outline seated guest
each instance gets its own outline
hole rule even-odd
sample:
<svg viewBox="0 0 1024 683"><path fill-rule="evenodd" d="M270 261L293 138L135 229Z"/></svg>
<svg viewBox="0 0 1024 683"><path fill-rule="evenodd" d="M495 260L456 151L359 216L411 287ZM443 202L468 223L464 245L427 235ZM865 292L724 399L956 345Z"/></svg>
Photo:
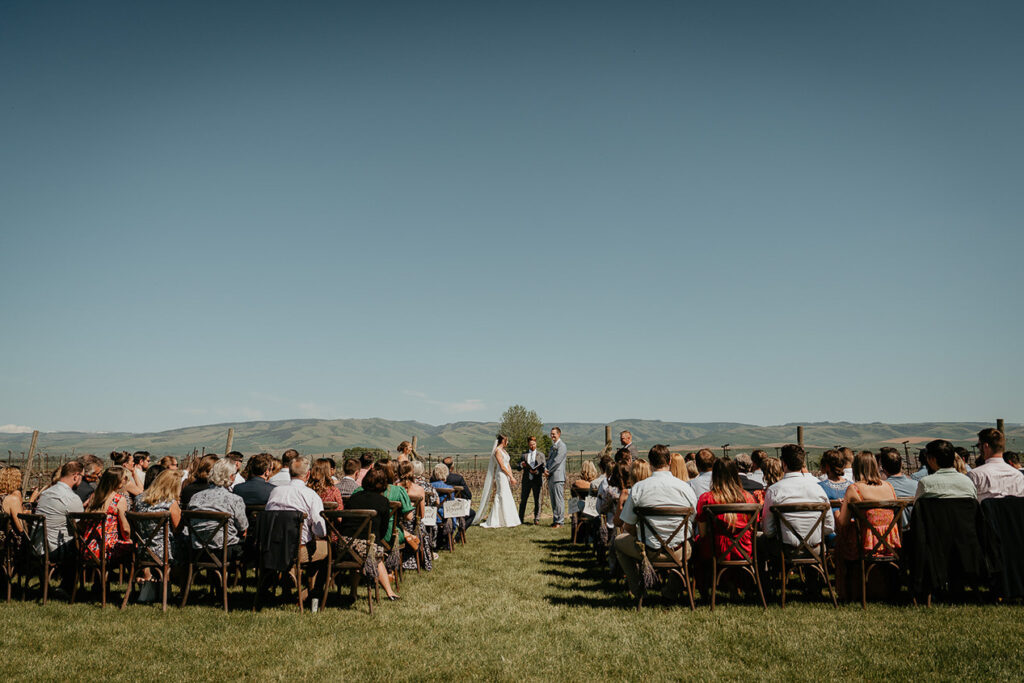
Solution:
<svg viewBox="0 0 1024 683"><path fill-rule="evenodd" d="M624 463L628 466L631 465L634 455L635 449L631 449L628 447L623 447L618 449L614 457L615 464Z"/></svg>
<svg viewBox="0 0 1024 683"><path fill-rule="evenodd" d="M796 503L828 503L828 499L823 489L814 478L804 476L803 472L806 456L803 448L794 444L787 444L781 448L781 463L783 474L780 480L767 487L762 512L762 526L769 545L776 545L780 543L791 546L799 546L799 540L787 526L780 529L772 510L773 505ZM821 525L815 526L820 516L816 511L802 512L787 513L786 518L801 535L807 535L814 527L814 533L805 539L811 546L821 542ZM835 531L835 516L827 513L824 524L824 532L827 536ZM766 483L770 476L770 471L766 471Z"/></svg>
<svg viewBox="0 0 1024 683"><path fill-rule="evenodd" d="M402 462L399 468L399 485L406 490L412 503L418 511L418 517L422 520L427 505L437 498L436 491L429 485L425 488L417 482L417 478L422 477L423 469L421 462ZM403 569L417 569L417 549L421 543L426 544L426 548L433 548L433 537L432 533L436 526L424 526L421 520L418 529L414 519L406 519L402 525L408 542L403 552ZM428 571L432 570L433 551L423 553L423 569Z"/></svg>
<svg viewBox="0 0 1024 683"><path fill-rule="evenodd" d="M897 498L914 498L918 482L903 473L903 460L897 449L890 447L884 447L879 451L878 460L881 468L886 477L886 481L891 485Z"/></svg>
<svg viewBox="0 0 1024 683"><path fill-rule="evenodd" d="M1020 473L1022 469L1020 462L1019 454L1017 452L1009 451L1004 451L1003 457L1004 461L1015 469Z"/></svg>
<svg viewBox="0 0 1024 683"><path fill-rule="evenodd" d="M162 466L158 464L149 466L146 470L144 481L144 490L149 488L158 475L166 469ZM179 485L180 483L180 476L179 478Z"/></svg>
<svg viewBox="0 0 1024 683"><path fill-rule="evenodd" d="M672 453L670 461L670 470L674 476L683 481L689 481L689 474L686 467L686 462L684 456L679 453Z"/></svg>
<svg viewBox="0 0 1024 683"><path fill-rule="evenodd" d="M612 466L614 462L613 457L607 454L603 454L598 460L597 465L598 477L591 481L590 490L590 494L596 496L600 487L606 480L608 475L610 475Z"/></svg>
<svg viewBox="0 0 1024 683"><path fill-rule="evenodd" d="M151 458L149 452L145 451L137 451L132 456L132 465L130 471L137 484L144 488L145 487L146 471L150 468Z"/></svg>
<svg viewBox="0 0 1024 683"><path fill-rule="evenodd" d="M299 457L299 453L294 449L288 449L282 454L280 471L272 475L268 481L271 485L278 486L289 486L292 479L290 472L290 464L295 458Z"/></svg>
<svg viewBox="0 0 1024 683"><path fill-rule="evenodd" d="M982 501L991 498L998 498L1010 496L1024 497L1024 476L1004 459L1005 436L999 429L985 428L978 433L978 448L984 459L984 464L974 468L968 475L976 487L978 500Z"/></svg>
<svg viewBox="0 0 1024 683"><path fill-rule="evenodd" d="M110 467L102 474L95 490L85 506L85 512L105 512L106 516L102 531L98 524L86 529L82 539L87 545L88 551L99 560L101 551L105 552L108 563L116 563L129 559L132 547L129 525L127 521L128 501L127 489L133 478L132 472L122 467ZM101 548L101 539L105 541L105 546Z"/></svg>
<svg viewBox="0 0 1024 683"><path fill-rule="evenodd" d="M454 471L454 460L449 456L442 459L442 461L448 469L449 473L445 480L449 486L458 486L463 487L461 491L456 493L457 497L468 500L472 500L472 493L470 488L464 477L460 474ZM478 511L471 509L469 515L465 518L465 524L471 526Z"/></svg>
<svg viewBox="0 0 1024 683"><path fill-rule="evenodd" d="M25 507L21 491L23 476L20 468L9 466L0 471L0 507L4 513L10 515L15 534L11 542L15 544L20 544L21 535L24 531L24 525L17 515L28 513L29 509ZM34 489L29 499L30 506L39 497L40 493L39 489ZM0 528L0 543L4 542L4 529Z"/></svg>
<svg viewBox="0 0 1024 683"><path fill-rule="evenodd" d="M289 462L290 485L276 487L266 505L266 511L281 510L292 510L306 513L300 536L299 563L313 563L311 570L314 582L314 595L319 595L325 576L323 564L327 557L326 526L322 514L324 507L321 497L306 485L310 475L311 463L308 457L295 454ZM324 488L336 489L324 482ZM321 477L327 468L321 466Z"/></svg>
<svg viewBox="0 0 1024 683"><path fill-rule="evenodd" d="M754 466L752 457L744 453L740 453L735 456L734 460L736 464L740 482L743 489L755 497L756 502L763 503L763 475L759 478L755 478L751 476ZM762 492L759 497L755 492Z"/></svg>
<svg viewBox="0 0 1024 683"><path fill-rule="evenodd" d="M118 452L111 452L110 457L114 467L120 467L131 474L133 474L135 468L132 455L126 451ZM127 494L134 497L142 493L143 489L142 481L137 481L133 476L127 485L126 490Z"/></svg>
<svg viewBox="0 0 1024 683"><path fill-rule="evenodd" d="M843 477L847 479L847 481L852 483L854 480L853 470L852 468L855 454L851 448L847 447L840 447L839 450L842 456L843 468Z"/></svg>
<svg viewBox="0 0 1024 683"><path fill-rule="evenodd" d="M83 474L81 483L76 487L75 492L84 504L88 499L94 490L104 468L101 460L93 454L85 454L77 459L83 466Z"/></svg>
<svg viewBox="0 0 1024 683"><path fill-rule="evenodd" d="M874 456L869 452L859 454L855 457L853 470L855 481L847 488L837 521L838 540L837 547L840 560L837 564L837 583L840 599L845 599L851 591L847 578L852 563L858 562L860 549L869 550L874 547L876 538L869 529L863 529L862 535L858 536L856 523L851 504L862 502L893 501L897 495L891 483L882 479ZM865 517L880 535L885 533L894 516L891 510L870 510ZM893 548L901 547L899 525L895 525L886 539Z"/></svg>
<svg viewBox="0 0 1024 683"><path fill-rule="evenodd" d="M242 484L246 480L241 473L242 465L246 457L240 451L230 451L225 457L229 460L234 463L236 469L231 489L233 490L234 486Z"/></svg>
<svg viewBox="0 0 1024 683"><path fill-rule="evenodd" d="M41 554L44 550L42 544L46 542L51 560L61 562L62 586L70 587L76 567L73 555L73 535L67 528L67 513L83 512L83 503L73 489L81 483L83 467L79 461L72 461L65 464L60 468L58 482L41 493L36 502L35 512L46 519L46 538L31 538L34 552Z"/></svg>
<svg viewBox="0 0 1024 683"><path fill-rule="evenodd" d="M382 469L371 469L364 475L361 487L349 497L346 503L346 510L373 510L377 512L371 529L375 539L383 538L387 531L387 526L391 517L390 502L382 493L386 490L388 483L386 471ZM398 600L399 598L393 591L384 562L386 552L383 547L374 543L373 547L368 547L364 539L357 539L354 543L355 550L361 554L369 553L376 563L376 578L389 600ZM344 541L348 541L357 533L360 522L352 518L342 520L339 531Z"/></svg>
<svg viewBox="0 0 1024 683"><path fill-rule="evenodd" d="M915 494L915 500L921 498L977 498L976 486L966 474L959 473L955 468L956 451L949 441L939 439L929 442L925 449L925 458L929 471L933 472L920 479Z"/></svg>
<svg viewBox="0 0 1024 683"><path fill-rule="evenodd" d="M641 458L633 460L630 466L630 473L632 482L635 483L646 479L650 477L652 473L652 469L647 460Z"/></svg>
<svg viewBox="0 0 1024 683"><path fill-rule="evenodd" d="M736 461L727 459L720 459L715 462L712 472L712 483L709 491L701 495L697 502L696 513L698 528L697 548L701 559L711 559L713 551L711 544L711 523L717 523L719 529L724 529L731 536L744 527L751 516L732 513L719 515L713 521L705 511L706 505L744 503L755 504L755 498L742 487ZM752 526L738 543L746 552L748 556L752 553L752 541L755 530ZM718 537L718 551L723 554L730 550L730 539L725 534ZM745 559L738 549L733 549L723 559L730 560L740 560Z"/></svg>
<svg viewBox="0 0 1024 683"><path fill-rule="evenodd" d="M658 444L651 448L648 455L654 472L648 478L633 485L621 513L624 533L615 538L614 545L618 561L624 572L631 592L635 595L640 595L642 589L640 567L643 558L637 545L637 509L645 507L670 506L682 506L695 508L697 501L690 486L672 475L670 469L670 452L667 446ZM643 533L648 557L670 555L685 562L689 554L687 540L692 534L692 516L691 523L674 538L674 542L683 544L674 548L663 548L660 541L652 533ZM681 517L657 517L648 522L663 538L668 538L682 521Z"/></svg>
<svg viewBox="0 0 1024 683"><path fill-rule="evenodd" d="M929 474L934 473L928 469L928 468L925 456L925 449L919 449L917 456L919 468L909 476L916 481L918 481Z"/></svg>
<svg viewBox="0 0 1024 683"><path fill-rule="evenodd" d="M206 488L191 495L186 509L190 510L231 513L231 518L227 526L228 560L240 558L242 547L242 539L248 527L248 522L245 511L245 504L240 496L231 492L230 487L234 482L235 464L225 458L216 461L209 471ZM216 523L212 521L200 521L193 524L197 532L205 533L216 527ZM213 544L218 547L224 542L219 531L213 538ZM192 539L193 547L199 548L200 544L196 539Z"/></svg>
<svg viewBox="0 0 1024 683"><path fill-rule="evenodd" d="M397 474L394 461L386 460L374 464L374 469L378 468L383 471L389 484L384 493L385 497L390 501L400 503L399 522L412 519L415 510L406 489L392 482L397 482ZM394 531L394 525L392 521L389 525L386 535L381 539L386 542L391 543ZM405 542L404 532L400 527L398 530L399 542Z"/></svg>
<svg viewBox="0 0 1024 683"><path fill-rule="evenodd" d="M698 476L688 482L693 490L696 498L710 490L713 466L716 460L714 453L709 449L704 448L697 452L695 460Z"/></svg>
<svg viewBox="0 0 1024 683"><path fill-rule="evenodd" d="M346 458L343 463L342 471L343 475L337 485L340 494L343 499L351 495L357 486L356 476L360 470L360 465L359 460L352 458Z"/></svg>
<svg viewBox="0 0 1024 683"><path fill-rule="evenodd" d="M763 486L766 486L763 469L763 462L768 456L764 450L758 449L751 452L750 456L752 467L750 471L746 475L748 479L755 481Z"/></svg>
<svg viewBox="0 0 1024 683"><path fill-rule="evenodd" d="M766 488L782 479L783 475L783 469L781 459L777 457L765 457L762 461L762 471Z"/></svg>
<svg viewBox="0 0 1024 683"><path fill-rule="evenodd" d="M330 460L323 458L319 458L313 465L309 473L307 485L310 489L320 497L322 502L327 503L329 502L337 504L337 509L342 509L343 505L341 494L333 483L330 473Z"/></svg>
<svg viewBox="0 0 1024 683"><path fill-rule="evenodd" d="M165 469L174 470L179 470L178 460L173 456L165 456L160 459L159 464L161 466Z"/></svg>
<svg viewBox="0 0 1024 683"><path fill-rule="evenodd" d="M581 493L589 493L591 489L591 484L598 476L597 468L592 461L587 460L582 463L581 472L579 478L573 482L572 487L573 491L577 491Z"/></svg>
<svg viewBox="0 0 1024 683"><path fill-rule="evenodd" d="M208 454L193 463L189 478L184 481L181 492L181 505L183 509L188 509L191 497L197 493L206 490L209 486L208 478L213 467L218 461L217 455Z"/></svg>
<svg viewBox="0 0 1024 683"><path fill-rule="evenodd" d="M260 453L250 458L247 464L248 477L243 483L234 485L232 492L241 497L245 505L265 505L275 487L267 481L271 478L271 466L274 461L274 457L266 453Z"/></svg>
<svg viewBox="0 0 1024 683"><path fill-rule="evenodd" d="M373 453L365 450L360 456L359 460L360 464L360 468L356 474L355 478L357 485L361 485L362 480L372 467L376 458Z"/></svg>
<svg viewBox="0 0 1024 683"><path fill-rule="evenodd" d="M181 484L181 480L178 472L164 469L155 479L151 485L138 498L135 505L136 511L141 513L170 512L170 531L173 539L173 533L179 528L181 521L181 510L178 500ZM151 547L155 554L162 559L163 547L162 536L153 539ZM173 558L172 543L169 547Z"/></svg>
<svg viewBox="0 0 1024 683"><path fill-rule="evenodd" d="M830 449L823 453L821 461L821 469L826 478L817 482L824 492L829 501L840 500L844 498L847 489L851 484L851 480L844 476L846 457L842 450ZM838 516L839 510L834 508L834 514Z"/></svg>

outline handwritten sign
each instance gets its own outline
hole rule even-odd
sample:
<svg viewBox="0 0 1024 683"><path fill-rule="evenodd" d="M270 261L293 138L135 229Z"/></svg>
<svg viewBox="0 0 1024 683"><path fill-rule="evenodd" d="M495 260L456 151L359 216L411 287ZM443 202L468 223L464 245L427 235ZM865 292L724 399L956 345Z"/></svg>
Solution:
<svg viewBox="0 0 1024 683"><path fill-rule="evenodd" d="M470 512L470 501L466 499L456 499L443 503L443 509L445 518L454 518L467 517Z"/></svg>
<svg viewBox="0 0 1024 683"><path fill-rule="evenodd" d="M425 527L432 527L436 526L437 518L437 507L433 506L426 506L424 512L422 522Z"/></svg>
<svg viewBox="0 0 1024 683"><path fill-rule="evenodd" d="M596 496L587 496L583 502L582 515L590 517L598 517L597 500Z"/></svg>

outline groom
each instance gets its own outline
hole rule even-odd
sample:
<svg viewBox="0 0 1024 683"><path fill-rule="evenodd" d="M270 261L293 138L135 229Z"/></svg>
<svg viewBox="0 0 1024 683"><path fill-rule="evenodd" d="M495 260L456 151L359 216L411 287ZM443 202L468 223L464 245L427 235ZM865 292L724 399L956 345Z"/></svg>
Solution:
<svg viewBox="0 0 1024 683"><path fill-rule="evenodd" d="M545 456L537 450L537 439L531 436L528 440L529 451L521 456L520 466L523 472L519 518L525 522L525 513L529 496L532 492L534 500L534 525L538 524L541 504L541 490L545 460Z"/></svg>
<svg viewBox="0 0 1024 683"><path fill-rule="evenodd" d="M567 447L561 439L561 431L559 427L553 427L550 434L552 442L545 465L545 475L548 479L548 485L554 520L552 525L555 529L561 527L564 521L564 502L565 464L567 452Z"/></svg>

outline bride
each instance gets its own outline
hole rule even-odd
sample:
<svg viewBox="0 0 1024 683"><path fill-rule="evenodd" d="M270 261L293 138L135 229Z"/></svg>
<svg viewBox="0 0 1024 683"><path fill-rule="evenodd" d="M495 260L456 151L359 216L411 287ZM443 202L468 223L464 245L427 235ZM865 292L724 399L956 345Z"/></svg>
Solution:
<svg viewBox="0 0 1024 683"><path fill-rule="evenodd" d="M486 520L479 526L486 528L515 527L521 524L511 488L517 484L509 464L509 456L505 449L509 438L498 433L492 452L481 498L482 503L478 520L483 519L488 503L492 503L490 513L486 515ZM494 485L493 501L489 501L492 485Z"/></svg>

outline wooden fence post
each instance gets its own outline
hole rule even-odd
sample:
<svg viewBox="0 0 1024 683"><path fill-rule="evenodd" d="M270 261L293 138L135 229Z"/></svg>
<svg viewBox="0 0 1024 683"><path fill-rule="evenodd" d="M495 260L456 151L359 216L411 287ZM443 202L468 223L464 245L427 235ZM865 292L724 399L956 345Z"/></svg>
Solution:
<svg viewBox="0 0 1024 683"><path fill-rule="evenodd" d="M996 423L996 428L1005 435L1004 424L1004 419L1002 418L997 418Z"/></svg>
<svg viewBox="0 0 1024 683"><path fill-rule="evenodd" d="M28 489L30 480L32 463L34 453L37 443L39 432L38 430L34 430L31 440L22 487L24 496L28 493Z"/></svg>
<svg viewBox="0 0 1024 683"><path fill-rule="evenodd" d="M225 450L224 452L225 456L232 451L234 430L232 426L228 431L226 443Z"/></svg>
<svg viewBox="0 0 1024 683"><path fill-rule="evenodd" d="M797 442L800 447L803 447L804 439L803 426L797 426Z"/></svg>

